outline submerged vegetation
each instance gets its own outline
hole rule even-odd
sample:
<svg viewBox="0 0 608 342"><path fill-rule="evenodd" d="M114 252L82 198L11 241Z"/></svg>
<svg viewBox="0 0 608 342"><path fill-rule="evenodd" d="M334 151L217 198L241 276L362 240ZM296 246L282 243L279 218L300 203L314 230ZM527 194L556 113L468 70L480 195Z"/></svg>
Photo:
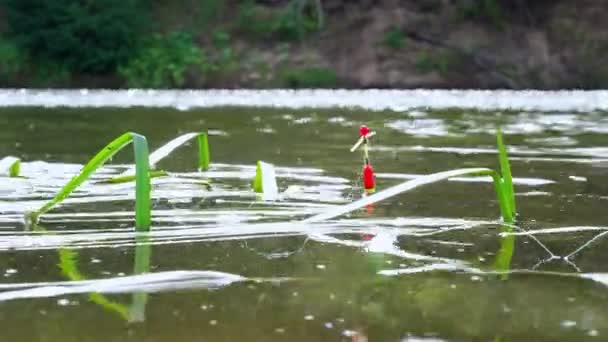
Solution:
<svg viewBox="0 0 608 342"><path fill-rule="evenodd" d="M135 167L128 170L121 175L107 180L113 184L135 180L135 226L137 231L149 231L151 223L151 187L150 178L169 175L163 170L152 170L159 161L193 138L197 138L198 144L199 169L203 171L208 170L210 161L208 139L206 133L188 133L173 139L150 155L146 138L138 134L128 132L113 140L88 162L77 175L70 180L51 200L38 209L27 214L27 220L31 226L36 226L41 216L63 201L84 182L90 178L93 172L100 167L128 144L133 143L135 159ZM310 217L301 222L308 223L323 221L357 210L366 206L416 188L422 185L434 183L458 176L488 176L492 177L503 223L514 224L516 211L512 177L507 153L500 128L496 134L499 156L500 172L486 168L472 168L451 170L432 174L394 186L346 205L337 207ZM274 166L258 160L252 186L254 192L262 194L264 200L276 200L279 196ZM14 164L19 165L18 159L4 158L6 160L18 162L9 165L9 169L15 169Z"/></svg>
<svg viewBox="0 0 608 342"><path fill-rule="evenodd" d="M67 198L70 194L91 176L94 172L123 148L132 143L134 152L136 169L136 211L136 229L139 231L145 231L149 230L150 224L150 192L151 190L149 168L149 156L147 140L144 136L134 133L129 132L120 136L111 142L93 157L82 169L78 175L77 175L62 188L56 196L40 208L28 214L27 220L33 225L37 224L39 217Z"/></svg>
<svg viewBox="0 0 608 342"><path fill-rule="evenodd" d="M201 170L208 170L210 161L207 133L188 133L173 139L150 155L146 138L138 134L129 132L120 136L111 142L93 157L72 180L65 185L56 196L39 209L28 214L28 222L33 225L37 224L40 216L64 200L85 181L89 179L94 172L123 148L132 142L135 159L135 167L127 171L123 175L109 179L108 182L118 183L135 179L136 183L135 226L137 231L149 231L151 222L151 199L150 195L151 189L150 178L168 175L163 171L150 171L151 168L177 148L192 139L197 138L199 152L198 156L199 161L198 165Z"/></svg>

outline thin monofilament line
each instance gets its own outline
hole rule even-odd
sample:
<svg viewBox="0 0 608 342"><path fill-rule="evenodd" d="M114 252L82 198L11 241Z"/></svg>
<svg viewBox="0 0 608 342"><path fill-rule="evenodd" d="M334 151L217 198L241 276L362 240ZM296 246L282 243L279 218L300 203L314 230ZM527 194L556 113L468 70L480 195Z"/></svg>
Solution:
<svg viewBox="0 0 608 342"><path fill-rule="evenodd" d="M569 254L564 257L564 259L568 260L571 257L575 255L585 248L587 247L605 235L608 234L608 230L604 232L600 233L595 236L591 239Z"/></svg>

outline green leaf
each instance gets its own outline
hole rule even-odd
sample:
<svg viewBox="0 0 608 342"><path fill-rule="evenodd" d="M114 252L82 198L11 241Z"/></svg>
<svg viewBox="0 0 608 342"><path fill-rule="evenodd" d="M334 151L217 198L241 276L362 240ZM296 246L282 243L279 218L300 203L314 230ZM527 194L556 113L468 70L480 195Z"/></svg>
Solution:
<svg viewBox="0 0 608 342"><path fill-rule="evenodd" d="M497 145L499 153L499 161L503 183L503 187L505 194L509 201L509 207L511 216L515 216L516 212L516 208L513 183L509 160L505 144L504 143L501 130L497 127L496 137L497 141Z"/></svg>
<svg viewBox="0 0 608 342"><path fill-rule="evenodd" d="M0 176L19 177L20 173L20 159L16 157L8 156L0 159Z"/></svg>
<svg viewBox="0 0 608 342"><path fill-rule="evenodd" d="M148 145L145 137L137 134L131 133L135 157L136 171L136 231L149 231L151 223L151 187L149 173L149 154Z"/></svg>
<svg viewBox="0 0 608 342"><path fill-rule="evenodd" d="M20 173L20 160L16 160L11 166L9 170L9 177L19 177Z"/></svg>
<svg viewBox="0 0 608 342"><path fill-rule="evenodd" d="M151 153L149 158L150 162L150 167L154 168L158 162L167 157L176 149L196 137L198 137L199 155L199 166L202 170L206 170L209 168L210 160L209 145L207 139L207 134L203 132L197 132L193 133L187 133L179 136L173 139ZM131 167L120 175L109 179L108 182L116 183L125 182L133 179L135 171L135 168ZM153 177L161 176L164 171L153 171L149 174Z"/></svg>
<svg viewBox="0 0 608 342"><path fill-rule="evenodd" d="M252 185L254 192L259 193L263 193L262 178L262 174L261 161L258 161L256 165L256 173Z"/></svg>
<svg viewBox="0 0 608 342"><path fill-rule="evenodd" d="M262 194L262 199L270 201L276 200L279 194L278 189L275 170L273 165L262 161L258 161L256 168L256 174L253 181L253 188L256 193Z"/></svg>
<svg viewBox="0 0 608 342"><path fill-rule="evenodd" d="M500 238L500 248L496 255L496 258L494 264L494 268L501 273L501 280L507 280L514 251L515 241L515 235L508 235L508 236ZM504 226L501 228L501 232L511 232L512 228L509 226Z"/></svg>
<svg viewBox="0 0 608 342"><path fill-rule="evenodd" d="M210 158L210 153L207 134L203 133L199 133L198 136L199 158L199 168L204 171L209 170Z"/></svg>

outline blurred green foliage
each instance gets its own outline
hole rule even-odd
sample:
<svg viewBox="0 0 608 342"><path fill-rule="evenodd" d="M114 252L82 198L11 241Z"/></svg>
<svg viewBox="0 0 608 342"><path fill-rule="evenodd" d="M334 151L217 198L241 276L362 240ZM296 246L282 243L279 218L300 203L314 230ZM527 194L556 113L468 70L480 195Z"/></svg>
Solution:
<svg viewBox="0 0 608 342"><path fill-rule="evenodd" d="M455 52L449 51L444 51L440 53L434 54L424 51L419 54L416 63L416 70L423 74L436 71L443 77L447 77L449 73L461 68L463 64L463 60L462 56Z"/></svg>
<svg viewBox="0 0 608 342"><path fill-rule="evenodd" d="M125 64L119 67L119 74L124 77L129 87L146 88L150 87L157 88L182 87L185 83L187 71L205 73L205 56L203 52L195 43L191 34L181 31L177 31L166 35L156 34L145 40L143 46L134 57Z"/></svg>
<svg viewBox="0 0 608 342"><path fill-rule="evenodd" d="M223 83L229 87L234 80L257 80L288 87L334 87L339 81L334 71L316 67L289 69L285 65L298 58L293 55L284 57L279 47L282 43L295 49L287 53L300 53L298 42L307 39L306 48L317 49L327 43L316 44L314 37L324 26L325 16L323 5L332 14L346 7L347 1L332 4L317 0L44 0L0 0L0 27L0 85L5 86L71 86L99 79L119 85L120 77L131 87L181 87ZM501 30L515 19L517 13L524 13L527 17L539 2L550 3L550 0L467 0L448 2L440 0L420 0L414 6L423 13L437 13L447 8L455 9L460 20L474 21ZM601 52L591 48L582 38L576 38L582 48L578 57L584 65L574 67L580 76L582 86L604 84L605 68L596 61ZM462 56L441 52L431 55L423 51L418 56L415 67L422 73L436 71L444 76L462 65ZM390 27L376 39L377 44L396 51L405 49L412 42L398 26ZM245 64L250 46L264 50L265 66L251 72L255 77L247 79ZM295 61L294 65L315 65L319 63ZM196 39L185 31L198 33Z"/></svg>
<svg viewBox="0 0 608 342"><path fill-rule="evenodd" d="M63 0L0 0L5 9L9 28L8 34L14 43L36 61L52 62L64 65L72 72L89 73L101 73L115 70L116 66L128 60L134 50L140 29L143 22L138 0L107 0L85 1Z"/></svg>
<svg viewBox="0 0 608 342"><path fill-rule="evenodd" d="M236 56L232 47L231 35L227 32L222 30L218 30L212 33L213 46L214 50L210 55L209 62L206 68L210 71L214 72L221 71L226 69L231 68L236 60Z"/></svg>
<svg viewBox="0 0 608 342"><path fill-rule="evenodd" d="M29 64L29 68L28 72L31 76L30 81L33 87L62 87L69 86L70 79L72 75L70 71L65 65L58 62L50 61L41 61L39 62Z"/></svg>
<svg viewBox="0 0 608 342"><path fill-rule="evenodd" d="M460 16L466 20L486 20L497 29L502 30L505 24L505 13L498 0L474 0L461 5L459 7Z"/></svg>
<svg viewBox="0 0 608 342"><path fill-rule="evenodd" d="M237 28L242 32L258 38L277 38L284 41L294 41L303 39L306 35L319 30L321 22L317 11L310 0L292 0L284 7L277 9L269 9L259 5L253 0L247 0L240 6L239 15L237 22Z"/></svg>
<svg viewBox="0 0 608 342"><path fill-rule="evenodd" d="M2 59L2 63L0 63L0 81L5 82L10 82L14 80L19 72L24 68L25 57L22 54L18 47L13 43L0 37L0 55Z"/></svg>
<svg viewBox="0 0 608 342"><path fill-rule="evenodd" d="M386 46L395 50L403 49L406 45L406 38L404 32L400 29L396 27L391 27L385 34L382 43Z"/></svg>

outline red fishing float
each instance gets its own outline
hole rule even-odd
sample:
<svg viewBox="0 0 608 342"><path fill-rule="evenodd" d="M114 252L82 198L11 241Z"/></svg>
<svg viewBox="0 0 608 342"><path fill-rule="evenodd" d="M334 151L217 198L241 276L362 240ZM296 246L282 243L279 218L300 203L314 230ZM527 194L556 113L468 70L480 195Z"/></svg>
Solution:
<svg viewBox="0 0 608 342"><path fill-rule="evenodd" d="M370 129L365 125L361 125L363 126L360 126L360 131L359 129L360 135L361 137L365 137L370 133Z"/></svg>
<svg viewBox="0 0 608 342"><path fill-rule="evenodd" d="M364 188L367 192L373 192L375 188L375 177L373 169L371 165L367 164L363 166L362 175L363 182Z"/></svg>
<svg viewBox="0 0 608 342"><path fill-rule="evenodd" d="M363 159L362 180L365 191L368 195L375 191L375 177L374 173L369 157L368 153L369 139L375 135L375 132L371 132L371 130L365 125L361 125L359 129L360 137L359 139L351 149L351 153L361 146L363 146Z"/></svg>

